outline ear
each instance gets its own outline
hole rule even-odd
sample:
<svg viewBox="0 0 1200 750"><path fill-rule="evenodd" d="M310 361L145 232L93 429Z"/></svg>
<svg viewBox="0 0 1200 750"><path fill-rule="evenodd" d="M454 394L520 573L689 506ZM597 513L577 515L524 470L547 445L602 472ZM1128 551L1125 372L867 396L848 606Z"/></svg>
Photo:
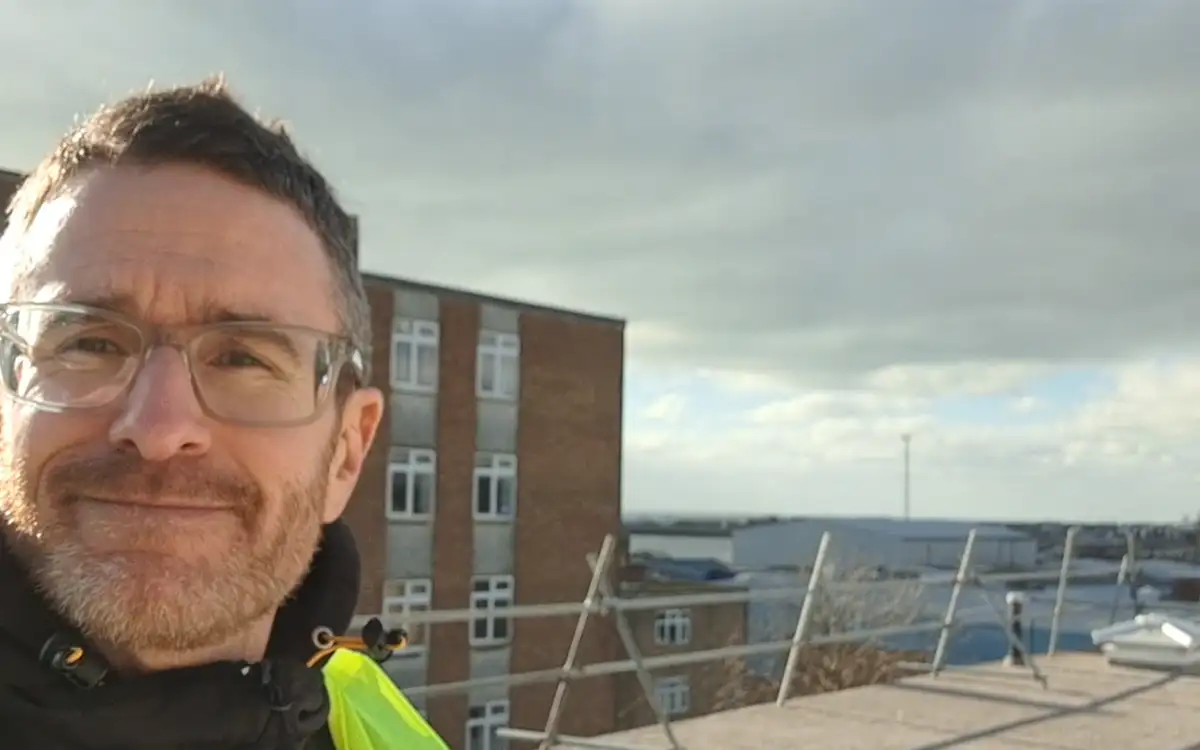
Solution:
<svg viewBox="0 0 1200 750"><path fill-rule="evenodd" d="M331 463L327 496L322 522L328 524L340 517L345 509L361 474L366 457L377 434L384 412L384 398L382 392L375 388L363 388L355 391L349 395L342 409L340 431L337 437L333 458Z"/></svg>

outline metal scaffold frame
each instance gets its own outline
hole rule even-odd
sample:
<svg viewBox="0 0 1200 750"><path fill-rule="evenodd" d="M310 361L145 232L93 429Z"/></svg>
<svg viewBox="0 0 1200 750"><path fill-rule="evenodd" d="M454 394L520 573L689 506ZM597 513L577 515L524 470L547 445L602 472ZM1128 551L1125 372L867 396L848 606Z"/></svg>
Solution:
<svg viewBox="0 0 1200 750"><path fill-rule="evenodd" d="M816 592L852 592L866 588L912 583L908 579L873 581L838 581L825 578L826 562L833 542L827 531L820 540L807 586L719 591L673 595L623 598L615 592L609 575L616 555L616 539L609 534L597 552L586 555L592 572L583 601L512 606L504 612L510 619L577 616L576 628L561 667L407 688L408 696L435 696L465 692L473 688L557 683L545 726L540 730L500 728L498 735L517 742L536 744L540 750L555 748L581 748L587 750L641 750L635 746L619 745L592 738L563 735L559 731L565 701L573 681L584 678L634 673L670 748L681 750L669 716L653 690L652 671L731 658L786 653L784 673L775 701L778 707L787 703L802 647L861 642L914 633L938 633L938 639L931 663L906 664L902 667L936 676L947 670L946 660L951 636L964 612L990 612L1007 637L1011 652L1020 657L1013 662L1027 668L1012 674L1027 674L1046 688L1048 682L1024 643L1012 632L1007 614L988 596L986 586L1057 582L1047 652L1051 656L1057 651L1063 612L1068 608L1096 609L1096 602L1072 601L1066 597L1068 585L1076 578L1096 579L1102 571L1071 571L1077 528L1067 531L1061 566L1057 570L980 574L972 569L977 530L969 531L956 573L924 576L920 582L926 585L952 585L948 605L941 619L813 636L809 633ZM742 644L675 654L645 657L640 652L627 617L628 612L746 602L800 602L800 612L789 640ZM629 659L578 665L579 651L592 617L612 616L618 637ZM420 611L404 617L405 625L469 622L479 615L473 609ZM1116 571L1117 586L1135 583L1137 566L1135 540L1130 536L1126 553ZM963 594L970 588L980 594L986 603L966 611L961 605ZM1158 603L1156 609L1196 609L1195 605L1174 605ZM1115 620L1119 603L1114 601L1110 620Z"/></svg>

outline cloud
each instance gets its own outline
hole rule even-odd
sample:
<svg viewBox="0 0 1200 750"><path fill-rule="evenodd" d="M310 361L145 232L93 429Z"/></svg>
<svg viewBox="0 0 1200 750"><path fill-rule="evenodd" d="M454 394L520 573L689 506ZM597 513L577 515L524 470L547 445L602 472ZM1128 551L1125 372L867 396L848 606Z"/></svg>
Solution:
<svg viewBox="0 0 1200 750"><path fill-rule="evenodd" d="M532 0L515 9L501 3L365 0L343 8L306 0L281 17L277 8L222 0L112 6L49 0L0 10L0 45L9 60L38 62L2 66L0 164L29 168L78 113L154 79L170 84L222 69L257 108L284 116L363 221L363 264L373 270L628 317L630 359L649 389L688 395L686 415L659 404L646 414L630 409L630 486L652 501L663 478L742 508L748 492L796 506L795 496L868 504L892 492L900 430L913 430L919 460L939 467L943 507L1047 509L1049 496L1083 509L1144 511L1126 497L1152 491L1181 504L1194 431L1188 416L1195 382L1188 359L1200 353L1200 267L1191 244L1200 233L1200 214L1193 210L1200 115L1200 3L1164 0L813 1L785 0ZM1049 382L1074 368L1113 388L1109 393ZM946 414L969 406L992 416L957 422ZM707 396L699 399L676 381L684 375Z"/></svg>
<svg viewBox="0 0 1200 750"><path fill-rule="evenodd" d="M643 410L642 415L644 419L660 422L677 422L688 406L688 401L685 396L675 393L669 393L660 397Z"/></svg>
<svg viewBox="0 0 1200 750"><path fill-rule="evenodd" d="M17 67L6 74L6 95L26 116L1 154L27 166L74 112L154 78L172 82L224 66L255 103L288 116L365 218L365 262L373 268L623 314L639 324L639 358L722 369L768 372L800 382L843 382L899 365L1123 359L1142 354L1195 349L1200 277L1189 243L1200 228L1188 206L1198 157L1191 146L1200 118L1194 33L1200 29L1200 6L1184 2L900 2L683 2L527 3L517 12L488 3L360 3L352 13L301 2L289 20L239 4L165 2L121 16L60 1L5 10L4 42L14 59L40 59L37 86ZM140 55L123 54L135 38Z"/></svg>
<svg viewBox="0 0 1200 750"><path fill-rule="evenodd" d="M731 426L721 431L678 430L655 446L656 469L635 460L630 470L652 485L657 474L665 486L683 481L670 475L688 470L710 482L719 456L737 456L746 501L764 510L810 513L835 512L895 514L902 467L902 434L912 434L913 471L921 515L1096 519L1132 518L1174 521L1200 507L1194 488L1200 473L1200 418L1192 405L1200 402L1200 358L1150 364L1136 362L1111 371L1112 387L1071 408L1021 406L1009 421L948 420L938 412L944 398L899 396L878 392L808 392L730 416ZM695 504L717 506L725 501L701 490L687 497ZM1008 409L1014 400L974 395L973 403Z"/></svg>

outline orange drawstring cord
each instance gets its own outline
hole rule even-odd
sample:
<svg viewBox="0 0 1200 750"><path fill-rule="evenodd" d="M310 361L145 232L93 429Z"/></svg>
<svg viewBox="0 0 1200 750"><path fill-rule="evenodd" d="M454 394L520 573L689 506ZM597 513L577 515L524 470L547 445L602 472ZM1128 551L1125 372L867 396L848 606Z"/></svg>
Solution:
<svg viewBox="0 0 1200 750"><path fill-rule="evenodd" d="M307 662L307 666L315 667L340 649L348 649L365 653L380 663L385 661L394 653L408 646L407 633L402 629L385 630L378 618L372 618L364 626L360 637L334 635L328 628L319 628L313 632L313 641L318 650Z"/></svg>

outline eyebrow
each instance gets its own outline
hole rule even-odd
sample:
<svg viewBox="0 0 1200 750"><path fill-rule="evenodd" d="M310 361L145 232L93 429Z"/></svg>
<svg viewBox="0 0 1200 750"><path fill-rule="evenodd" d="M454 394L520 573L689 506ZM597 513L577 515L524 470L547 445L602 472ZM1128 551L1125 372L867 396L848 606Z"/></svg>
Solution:
<svg viewBox="0 0 1200 750"><path fill-rule="evenodd" d="M142 312L133 295L122 293L112 293L79 298L69 294L43 301L50 303L66 303L96 308L133 317L140 317ZM261 311L251 310L238 310L213 302L207 302L203 307L199 320L190 322L197 324L232 322L253 322L283 324L276 317Z"/></svg>

